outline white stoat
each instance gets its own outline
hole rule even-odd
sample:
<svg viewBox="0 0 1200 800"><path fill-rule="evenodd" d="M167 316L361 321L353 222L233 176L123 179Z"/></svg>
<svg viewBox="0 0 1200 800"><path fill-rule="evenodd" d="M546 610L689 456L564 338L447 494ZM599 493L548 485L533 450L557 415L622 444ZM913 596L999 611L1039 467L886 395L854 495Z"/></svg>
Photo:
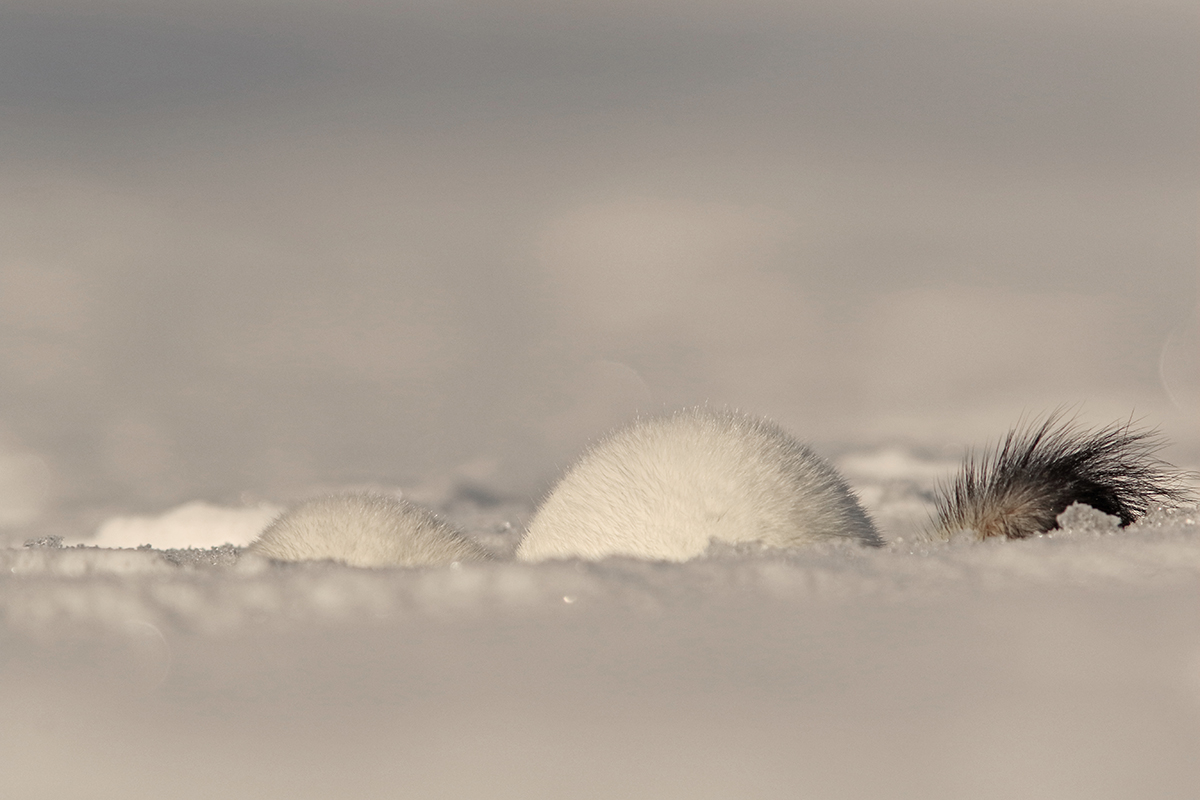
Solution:
<svg viewBox="0 0 1200 800"><path fill-rule="evenodd" d="M712 540L734 543L753 541L776 547L789 547L827 540L856 540L873 546L883 543L868 516L840 475L825 461L772 422L733 412L699 408L640 421L611 435L589 450L565 475L537 511L517 552L517 558L529 561L574 557L596 560L613 554L683 562L704 553Z"/></svg>
<svg viewBox="0 0 1200 800"><path fill-rule="evenodd" d="M730 543L753 542L780 548L840 540L880 546L883 540L843 479L830 465L772 422L734 412L697 408L637 422L602 439L570 469L538 509L516 553L524 561L564 558L598 559L618 555L683 562L704 553L713 540ZM1145 513L1153 502L1178 505L1189 497L1177 472L1153 456L1160 443L1152 433L1117 424L1097 431L1081 430L1052 413L1040 423L1015 427L997 447L978 458L969 455L957 479L937 492L937 516L926 535L946 539L965 529L978 537L1024 538L1055 528L1057 515L1078 501L1130 523ZM365 567L434 565L491 559L490 554L421 507L388 496L348 494L317 498L288 511L271 524L248 549L277 560L334 560Z"/></svg>
<svg viewBox="0 0 1200 800"><path fill-rule="evenodd" d="M249 550L273 559L286 561L333 560L360 567L444 565L452 562L489 560L491 556L481 547L458 532L424 508L396 498L377 494L353 493L321 497L307 501L281 515L249 546Z"/></svg>
<svg viewBox="0 0 1200 800"><path fill-rule="evenodd" d="M712 540L735 542L755 541L773 547L790 547L825 540L855 540L868 545L883 544L879 534L845 482L831 466L772 423L738 413L693 409L664 417L641 420L597 443L568 471L537 511L516 556L532 562L554 558L600 559L614 554L683 562L704 552ZM1055 528L1057 515L1074 502L1085 503L1129 523L1146 512L1151 502L1177 503L1187 498L1173 469L1152 456L1159 444L1153 434L1118 425L1095 432L1081 431L1052 413L1039 425L1013 429L999 447L979 460L969 456L958 478L938 493L938 516L927 536L945 539L966 528L979 537L1022 538Z"/></svg>

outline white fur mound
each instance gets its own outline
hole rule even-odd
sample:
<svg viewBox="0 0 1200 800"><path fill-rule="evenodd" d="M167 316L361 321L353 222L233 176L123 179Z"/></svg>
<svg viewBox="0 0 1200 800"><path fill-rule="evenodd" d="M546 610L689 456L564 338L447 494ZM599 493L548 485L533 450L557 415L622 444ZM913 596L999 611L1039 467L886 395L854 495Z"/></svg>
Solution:
<svg viewBox="0 0 1200 800"><path fill-rule="evenodd" d="M826 462L773 423L734 412L691 409L670 416L639 421L601 441L568 471L539 509L517 551L517 558L529 561L562 558L600 559L613 554L684 562L703 553L713 539L731 543L757 541L769 546L790 547L830 539L855 539L874 546L882 543L871 521L839 474Z"/></svg>
<svg viewBox="0 0 1200 800"><path fill-rule="evenodd" d="M249 550L279 561L333 560L360 567L443 565L458 561L489 560L490 554L423 508L392 497L364 493L327 496L308 501L286 512L265 529Z"/></svg>

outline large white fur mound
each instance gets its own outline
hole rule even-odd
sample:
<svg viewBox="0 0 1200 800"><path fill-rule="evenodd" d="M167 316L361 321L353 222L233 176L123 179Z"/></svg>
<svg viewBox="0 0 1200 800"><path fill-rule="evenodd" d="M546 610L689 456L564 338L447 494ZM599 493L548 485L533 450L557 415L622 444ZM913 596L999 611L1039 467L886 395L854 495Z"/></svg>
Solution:
<svg viewBox="0 0 1200 800"><path fill-rule="evenodd" d="M700 408L640 421L602 440L568 471L537 512L516 555L527 561L574 557L592 559L621 555L681 561L703 554L712 539L733 543L758 541L770 546L789 547L829 539L857 539L867 544L881 544L875 528L842 478L830 465L773 423L734 412L718 412Z"/></svg>
<svg viewBox="0 0 1200 800"><path fill-rule="evenodd" d="M442 565L457 561L477 561L490 559L488 553L425 509L402 500L381 495L361 493L327 496L308 501L285 513L267 527L249 549L270 558L289 561L310 560L332 560L363 567Z"/></svg>

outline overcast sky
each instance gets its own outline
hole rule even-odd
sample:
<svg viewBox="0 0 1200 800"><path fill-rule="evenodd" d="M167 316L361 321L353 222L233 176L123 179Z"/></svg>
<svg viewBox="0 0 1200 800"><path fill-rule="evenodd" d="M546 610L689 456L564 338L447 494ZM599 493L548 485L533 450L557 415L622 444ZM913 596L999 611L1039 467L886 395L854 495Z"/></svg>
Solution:
<svg viewBox="0 0 1200 800"><path fill-rule="evenodd" d="M1135 413L1176 439L1198 441L1197 197L1200 186L1200 13L1192 2L573 2L86 2L7 2L0 9L0 506L0 527L64 507L151 510L196 497L227 501L242 492L282 498L322 485L419 482L459 474L507 491L535 493L587 439L634 413L706 402L769 414L820 445L910 440L968 445L1025 413L1076 403L1091 424Z"/></svg>

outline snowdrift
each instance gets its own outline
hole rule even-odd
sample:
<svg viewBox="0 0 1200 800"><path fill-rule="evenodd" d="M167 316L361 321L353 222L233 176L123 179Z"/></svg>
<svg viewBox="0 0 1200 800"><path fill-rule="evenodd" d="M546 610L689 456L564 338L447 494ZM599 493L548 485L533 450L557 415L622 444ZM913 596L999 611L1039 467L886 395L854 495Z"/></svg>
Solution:
<svg viewBox="0 0 1200 800"><path fill-rule="evenodd" d="M227 546L201 549L62 547L53 541L0 551L2 770L6 796L28 798L629 797L633 798L822 797L1189 797L1200 792L1200 519L1194 510L1159 512L1124 530L1091 509L1075 506L1063 518L1064 529L1032 540L930 545L894 540L888 547L820 546L790 552L727 546L684 565L633 560L472 563L434 569L359 569L327 563L278 564Z"/></svg>

